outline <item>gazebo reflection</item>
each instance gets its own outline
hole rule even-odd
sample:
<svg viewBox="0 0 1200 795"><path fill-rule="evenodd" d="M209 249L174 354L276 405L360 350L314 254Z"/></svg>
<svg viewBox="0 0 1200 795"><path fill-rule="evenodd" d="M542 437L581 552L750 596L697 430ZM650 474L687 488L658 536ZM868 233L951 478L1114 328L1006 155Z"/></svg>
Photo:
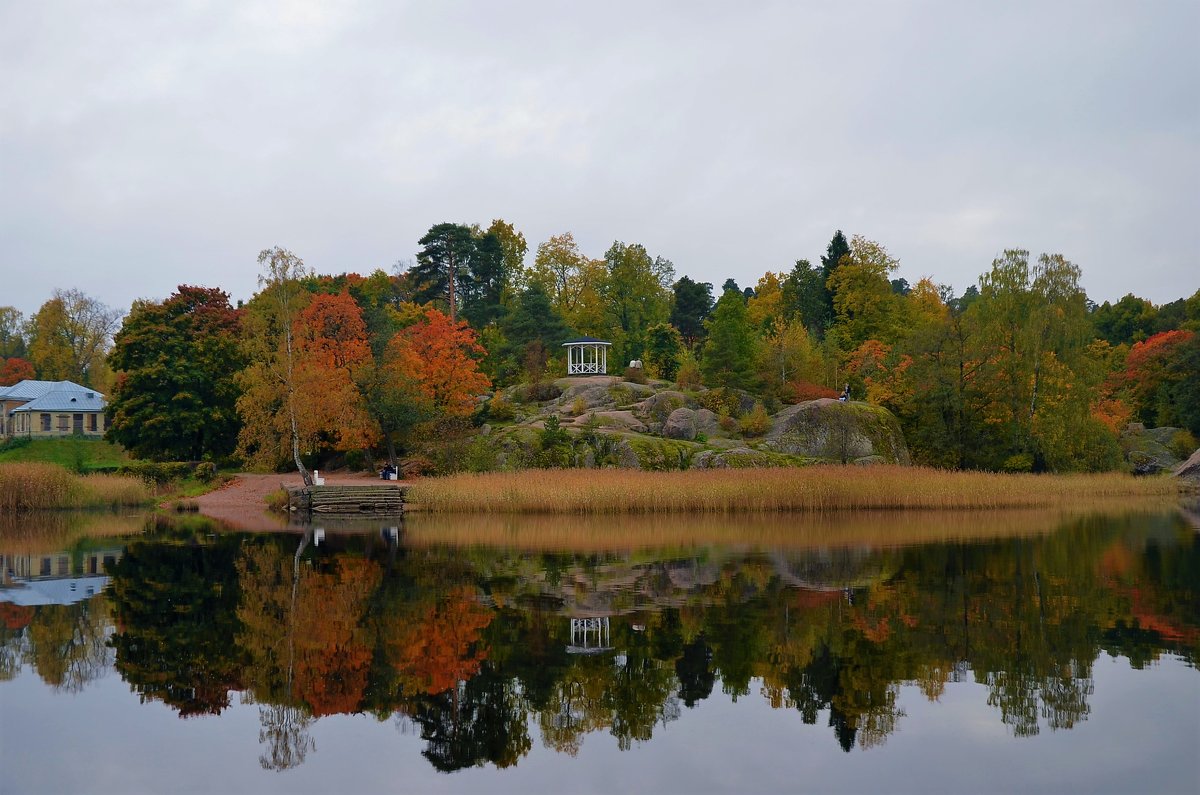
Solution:
<svg viewBox="0 0 1200 795"><path fill-rule="evenodd" d="M594 655L612 651L610 620L608 616L600 617L578 618L570 618L571 642L565 649L569 654Z"/></svg>

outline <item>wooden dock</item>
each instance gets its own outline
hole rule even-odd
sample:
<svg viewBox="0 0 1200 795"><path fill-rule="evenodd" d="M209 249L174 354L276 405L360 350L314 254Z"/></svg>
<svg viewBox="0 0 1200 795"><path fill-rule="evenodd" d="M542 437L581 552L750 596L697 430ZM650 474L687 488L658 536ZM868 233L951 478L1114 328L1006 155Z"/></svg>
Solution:
<svg viewBox="0 0 1200 795"><path fill-rule="evenodd" d="M351 515L374 514L396 515L404 512L406 488L401 486L364 484L360 485L331 485L296 487L288 488L288 512L325 515Z"/></svg>

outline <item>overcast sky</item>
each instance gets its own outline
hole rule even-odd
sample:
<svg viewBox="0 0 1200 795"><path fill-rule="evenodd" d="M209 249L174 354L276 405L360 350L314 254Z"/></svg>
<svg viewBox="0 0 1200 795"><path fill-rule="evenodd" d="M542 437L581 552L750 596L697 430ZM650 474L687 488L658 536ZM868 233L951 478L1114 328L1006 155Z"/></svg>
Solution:
<svg viewBox="0 0 1200 795"><path fill-rule="evenodd" d="M1082 267L1085 289L1098 303L1132 292L1162 304L1200 289L1200 2L727 2L363 2L0 2L0 302L31 314L56 287L76 287L121 310L137 297L162 299L181 283L222 287L237 301L255 291L259 250L277 245L292 249L319 273L387 271L416 254L418 238L434 223L509 221L525 234L532 252L549 236L571 230L587 255L599 257L614 240L641 243L696 280L752 285L765 270L788 270L798 257L817 261L836 228L878 241L902 262L897 275L968 287L1005 247L1061 253Z"/></svg>

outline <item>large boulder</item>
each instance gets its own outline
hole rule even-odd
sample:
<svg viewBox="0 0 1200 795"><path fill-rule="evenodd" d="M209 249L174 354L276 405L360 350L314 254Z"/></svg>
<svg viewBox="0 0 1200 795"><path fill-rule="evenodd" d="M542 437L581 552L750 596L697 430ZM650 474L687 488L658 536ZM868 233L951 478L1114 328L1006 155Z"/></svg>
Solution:
<svg viewBox="0 0 1200 795"><path fill-rule="evenodd" d="M1200 449L1197 449L1188 459L1180 464L1173 470L1172 474L1177 477L1184 479L1200 487Z"/></svg>
<svg viewBox="0 0 1200 795"><path fill-rule="evenodd" d="M691 441L696 438L697 432L694 409L680 407L671 412L663 423L661 434L667 438Z"/></svg>
<svg viewBox="0 0 1200 795"><path fill-rule="evenodd" d="M1134 474L1147 475L1171 471L1182 462L1168 446L1180 429L1171 427L1148 429L1141 423L1129 423L1120 436L1120 443L1130 469Z"/></svg>
<svg viewBox="0 0 1200 795"><path fill-rule="evenodd" d="M784 453L849 463L862 459L893 464L911 464L911 458L896 417L883 408L856 401L844 402L835 399L823 398L787 407L775 415L771 429L767 433L764 447Z"/></svg>

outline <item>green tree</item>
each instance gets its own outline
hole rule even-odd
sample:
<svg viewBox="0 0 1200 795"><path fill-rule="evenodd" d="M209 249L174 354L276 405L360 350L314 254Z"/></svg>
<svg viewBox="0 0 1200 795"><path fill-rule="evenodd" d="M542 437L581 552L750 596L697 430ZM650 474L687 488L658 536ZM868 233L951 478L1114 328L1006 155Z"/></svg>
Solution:
<svg viewBox="0 0 1200 795"><path fill-rule="evenodd" d="M665 323L660 323L648 328L645 357L647 363L659 377L672 382L678 372L683 344L679 331L672 325Z"/></svg>
<svg viewBox="0 0 1200 795"><path fill-rule="evenodd" d="M25 320L23 314L15 308L10 306L0 306L0 359L16 358L24 358L27 354L27 349L25 329Z"/></svg>
<svg viewBox="0 0 1200 795"><path fill-rule="evenodd" d="M413 287L413 300L419 303L435 301L444 301L451 319L455 318L460 298L457 294L470 278L469 266L476 247L471 228L466 225L444 222L433 226L418 242L423 248L417 255L417 262L408 270L408 276Z"/></svg>
<svg viewBox="0 0 1200 795"><path fill-rule="evenodd" d="M607 276L600 291L608 317L614 332L614 354L617 361L643 358L646 330L654 324L667 321L670 310L670 286L674 278L673 264L661 257L652 259L641 244L627 244L617 241L605 253Z"/></svg>
<svg viewBox="0 0 1200 795"><path fill-rule="evenodd" d="M697 344L702 342L706 333L705 322L712 311L715 303L712 293L712 283L697 283L687 276L683 276L671 286L673 293L669 323L677 329L689 350L694 350Z"/></svg>
<svg viewBox="0 0 1200 795"><path fill-rule="evenodd" d="M235 450L240 423L235 404L240 394L235 375L247 363L239 344L240 322L225 293L218 289L182 285L163 302L136 301L115 338L109 364L116 374L115 388L109 398L107 438L122 445L137 456L158 460L195 460L224 457Z"/></svg>
<svg viewBox="0 0 1200 795"><path fill-rule="evenodd" d="M707 385L751 389L755 386L754 368L755 340L749 324L745 300L741 292L730 288L722 294L708 322L708 337L703 350L701 369Z"/></svg>
<svg viewBox="0 0 1200 795"><path fill-rule="evenodd" d="M821 259L822 284L826 286L825 323L831 323L836 314L836 307L834 301L836 291L830 284L830 280L841 264L843 259L851 253L851 247L841 230L838 229L828 245L826 253Z"/></svg>
<svg viewBox="0 0 1200 795"><path fill-rule="evenodd" d="M509 375L513 374L530 343L539 342L545 350L553 355L561 351L563 343L573 336L572 331L551 303L550 299L539 282L533 281L518 296L511 312L501 324L505 345L504 357L511 360Z"/></svg>
<svg viewBox="0 0 1200 795"><path fill-rule="evenodd" d="M798 315L805 327L813 335L822 335L830 319L829 308L832 304L826 285L827 277L822 269L814 267L807 259L797 260L791 271L785 276L782 286L782 300L785 312L789 315Z"/></svg>
<svg viewBox="0 0 1200 795"><path fill-rule="evenodd" d="M1146 339L1154 333L1158 311L1150 301L1127 294L1114 305L1106 301L1092 311L1091 315L1097 336L1108 341L1113 345L1130 344Z"/></svg>

